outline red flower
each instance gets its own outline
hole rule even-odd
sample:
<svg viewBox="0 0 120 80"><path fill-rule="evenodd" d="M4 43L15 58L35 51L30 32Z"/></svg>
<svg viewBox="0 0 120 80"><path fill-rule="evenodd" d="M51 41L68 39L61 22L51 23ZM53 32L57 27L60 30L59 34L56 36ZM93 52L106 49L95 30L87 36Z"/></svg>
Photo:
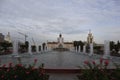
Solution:
<svg viewBox="0 0 120 80"><path fill-rule="evenodd" d="M2 75L1 78L4 78L4 75Z"/></svg>
<svg viewBox="0 0 120 80"><path fill-rule="evenodd" d="M100 58L100 64L104 63L103 62L103 58Z"/></svg>
<svg viewBox="0 0 120 80"><path fill-rule="evenodd" d="M41 75L44 75L45 74L45 70L43 69L41 69Z"/></svg>
<svg viewBox="0 0 120 80"><path fill-rule="evenodd" d="M109 60L105 60L104 62L105 66L108 66L109 62Z"/></svg>
<svg viewBox="0 0 120 80"><path fill-rule="evenodd" d="M95 61L93 61L91 62L95 65L96 64Z"/></svg>
<svg viewBox="0 0 120 80"><path fill-rule="evenodd" d="M89 61L83 61L85 62L83 63L88 65L89 63Z"/></svg>
<svg viewBox="0 0 120 80"><path fill-rule="evenodd" d="M5 64L1 67L5 68L6 66L6 64Z"/></svg>
<svg viewBox="0 0 120 80"><path fill-rule="evenodd" d="M18 67L22 67L22 64L17 64Z"/></svg>
<svg viewBox="0 0 120 80"><path fill-rule="evenodd" d="M26 71L27 76L29 74L31 73L28 71Z"/></svg>
<svg viewBox="0 0 120 80"><path fill-rule="evenodd" d="M10 61L9 66L10 67L12 67L12 63Z"/></svg>
<svg viewBox="0 0 120 80"><path fill-rule="evenodd" d="M33 67L32 67L31 71L32 70L33 71L37 69Z"/></svg>
<svg viewBox="0 0 120 80"><path fill-rule="evenodd" d="M17 78L17 75L14 75L14 78Z"/></svg>
<svg viewBox="0 0 120 80"><path fill-rule="evenodd" d="M7 71L8 72L11 70L8 68Z"/></svg>
<svg viewBox="0 0 120 80"><path fill-rule="evenodd" d="M34 59L34 63L38 62L37 61L37 59Z"/></svg>

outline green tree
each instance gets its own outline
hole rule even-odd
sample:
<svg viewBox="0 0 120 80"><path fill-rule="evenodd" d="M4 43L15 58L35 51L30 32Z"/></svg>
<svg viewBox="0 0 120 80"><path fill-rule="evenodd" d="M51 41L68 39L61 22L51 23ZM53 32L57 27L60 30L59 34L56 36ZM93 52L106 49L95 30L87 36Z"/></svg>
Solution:
<svg viewBox="0 0 120 80"><path fill-rule="evenodd" d="M117 44L117 52L120 48L120 43L118 39L116 46Z"/></svg>
<svg viewBox="0 0 120 80"><path fill-rule="evenodd" d="M115 48L115 42L114 41L110 41L110 50L116 49Z"/></svg>
<svg viewBox="0 0 120 80"><path fill-rule="evenodd" d="M6 42L2 42L0 43L2 48L5 50L9 49L8 48L8 47L12 47L12 43Z"/></svg>

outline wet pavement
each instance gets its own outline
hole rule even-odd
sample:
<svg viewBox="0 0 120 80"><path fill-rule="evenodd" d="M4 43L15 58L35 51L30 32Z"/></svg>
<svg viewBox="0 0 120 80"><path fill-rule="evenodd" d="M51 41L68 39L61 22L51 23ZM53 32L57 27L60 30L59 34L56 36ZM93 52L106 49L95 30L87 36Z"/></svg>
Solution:
<svg viewBox="0 0 120 80"><path fill-rule="evenodd" d="M78 74L50 74L49 80L78 80L77 76L76 75Z"/></svg>
<svg viewBox="0 0 120 80"><path fill-rule="evenodd" d="M45 66L45 68L51 68L55 69L53 68L58 69L56 68L60 69L58 68L65 69L77 69L84 66L84 62L85 60L92 61L96 61L94 62L99 63L99 59L103 56L99 55L96 55L90 56L86 54L73 52L62 52L52 51L48 51L50 52L35 53L32 55L27 54L29 53L23 54L18 55L20 56L20 59L17 58L19 57L13 57L10 55L2 55L0 56L1 64L1 65L4 64L9 64L7 63L11 62L15 64L19 63L21 61L22 64L32 64L34 63L34 59L37 59L38 61L36 65L36 66L40 66L43 62ZM113 62L120 64L120 57L111 57L109 66L112 67L113 67L112 61Z"/></svg>
<svg viewBox="0 0 120 80"><path fill-rule="evenodd" d="M12 55L0 55L1 67L3 64L7 64L11 62L15 64L19 63L20 61L23 64L32 64L34 63L34 59L37 59L38 60L36 66L37 67L41 65L43 62L45 66L44 66L47 70L47 68L50 69L80 69L82 67L83 69L84 63L85 60L92 61L96 61L94 62L99 63L99 61L102 56L103 55L96 55L90 56L86 54L82 53L70 52L62 52L48 51L50 52L35 53L32 55L27 54L29 53L24 54L20 54L19 56L15 57L12 57ZM79 74L74 73L67 73L69 74L61 73L49 73L50 77L49 76L49 80L78 80L77 76L75 76ZM113 57L113 55L109 61L110 61L109 67L111 68L115 67L113 65L113 62L120 64L120 57ZM20 58L18 57L20 56Z"/></svg>

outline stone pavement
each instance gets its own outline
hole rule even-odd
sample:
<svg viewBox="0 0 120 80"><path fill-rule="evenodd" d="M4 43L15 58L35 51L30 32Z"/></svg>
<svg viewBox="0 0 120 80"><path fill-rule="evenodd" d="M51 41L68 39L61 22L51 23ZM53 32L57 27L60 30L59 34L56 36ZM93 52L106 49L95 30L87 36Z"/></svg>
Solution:
<svg viewBox="0 0 120 80"><path fill-rule="evenodd" d="M50 76L49 80L78 80L77 76L76 75L78 74L64 74L60 73L58 74L49 74Z"/></svg>

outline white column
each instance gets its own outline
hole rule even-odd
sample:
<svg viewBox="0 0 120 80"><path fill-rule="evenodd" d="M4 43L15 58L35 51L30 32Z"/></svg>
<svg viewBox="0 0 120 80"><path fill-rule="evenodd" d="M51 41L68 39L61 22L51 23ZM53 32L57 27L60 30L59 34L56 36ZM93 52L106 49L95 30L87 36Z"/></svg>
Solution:
<svg viewBox="0 0 120 80"><path fill-rule="evenodd" d="M18 55L18 41L16 40L14 40L13 45L13 55Z"/></svg>
<svg viewBox="0 0 120 80"><path fill-rule="evenodd" d="M106 41L105 39L104 44L104 53L103 58L106 59L110 58L110 45L109 41Z"/></svg>
<svg viewBox="0 0 120 80"><path fill-rule="evenodd" d="M83 53L86 53L86 45L84 45L83 48Z"/></svg>
<svg viewBox="0 0 120 80"><path fill-rule="evenodd" d="M88 55L93 55L93 43L90 43L90 54Z"/></svg>
<svg viewBox="0 0 120 80"><path fill-rule="evenodd" d="M28 52L31 56L32 54L31 47L31 43L29 42Z"/></svg>

